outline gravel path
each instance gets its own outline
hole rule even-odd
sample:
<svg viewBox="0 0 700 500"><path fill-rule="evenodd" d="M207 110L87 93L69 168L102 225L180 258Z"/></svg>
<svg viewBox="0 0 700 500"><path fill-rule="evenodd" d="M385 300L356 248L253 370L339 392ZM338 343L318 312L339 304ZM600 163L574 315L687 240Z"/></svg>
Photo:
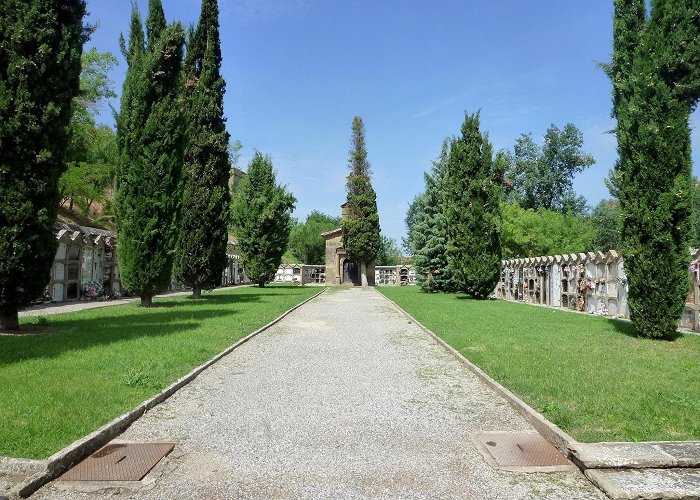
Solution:
<svg viewBox="0 0 700 500"><path fill-rule="evenodd" d="M44 316L74 312L90 309L120 305L131 303L140 300L137 298L131 297L127 298L98 301L84 301L80 300L57 303L43 304L32 306L19 312L19 317L29 317ZM192 291L182 291L178 292L171 292L157 295L153 298L161 298L173 296L192 295Z"/></svg>
<svg viewBox="0 0 700 500"><path fill-rule="evenodd" d="M128 441L168 441L177 443L174 453L161 462L143 482L122 484L53 482L31 498L50 499L138 498L153 499L286 498L384 498L573 499L605 498L577 472L524 474L494 470L483 460L470 435L479 430L528 430L532 428L501 399L415 325L409 323L384 297L374 290L332 289L298 310L277 325L235 350L165 402L137 421L120 439Z"/></svg>

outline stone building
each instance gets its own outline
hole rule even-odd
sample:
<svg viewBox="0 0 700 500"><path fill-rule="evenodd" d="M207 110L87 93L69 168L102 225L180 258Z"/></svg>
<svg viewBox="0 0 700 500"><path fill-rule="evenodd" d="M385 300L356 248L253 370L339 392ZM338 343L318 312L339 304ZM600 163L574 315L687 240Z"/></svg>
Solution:
<svg viewBox="0 0 700 500"><path fill-rule="evenodd" d="M97 294L116 295L121 294L121 284L115 251L116 237L114 233L100 229L72 224L56 223L55 228L58 247L51 271L51 280L47 288L46 296L55 302L79 299L85 297L91 298Z"/></svg>
<svg viewBox="0 0 700 500"><path fill-rule="evenodd" d="M326 243L325 283L331 285L350 285L357 286L361 285L360 267L359 263L351 260L347 257L347 253L343 247L342 234L342 228L338 228L322 234ZM375 262L367 263L367 279L370 286L375 286ZM342 204L341 209L342 220L347 217L347 204Z"/></svg>

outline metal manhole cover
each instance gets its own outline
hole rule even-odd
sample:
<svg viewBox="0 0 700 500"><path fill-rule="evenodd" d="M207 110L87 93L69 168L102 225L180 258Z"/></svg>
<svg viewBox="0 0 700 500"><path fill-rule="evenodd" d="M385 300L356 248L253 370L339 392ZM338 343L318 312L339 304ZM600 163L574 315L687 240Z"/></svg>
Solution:
<svg viewBox="0 0 700 500"><path fill-rule="evenodd" d="M159 461L173 450L175 444L169 443L110 443L94 453L76 466L61 476L58 480L69 481L140 481Z"/></svg>
<svg viewBox="0 0 700 500"><path fill-rule="evenodd" d="M559 450L537 432L531 432L480 432L474 436L482 454L494 468L518 471L530 470L535 471L556 471L576 468Z"/></svg>

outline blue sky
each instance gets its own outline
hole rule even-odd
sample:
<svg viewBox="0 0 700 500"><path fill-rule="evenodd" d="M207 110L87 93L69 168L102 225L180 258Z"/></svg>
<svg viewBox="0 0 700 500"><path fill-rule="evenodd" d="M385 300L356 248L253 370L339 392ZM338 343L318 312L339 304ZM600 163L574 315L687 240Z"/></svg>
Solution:
<svg viewBox="0 0 700 500"><path fill-rule="evenodd" d="M522 132L531 132L539 141L550 124L574 123L584 133L584 150L594 155L597 163L576 178L573 186L593 205L609 195L602 181L616 159L615 138L606 132L615 127L610 115L610 83L596 63L609 60L612 44L612 0L573 1L531 0L523 3L503 0L220 0L224 76L227 82L225 109L230 135L243 143L241 167L245 169L255 150L271 155L280 183L287 184L298 200L295 216L303 219L313 208L337 216L344 200L351 122L354 115L361 115L366 125L367 143L383 233L398 240L405 234L404 218L409 202L423 190L423 175L439 152L444 138L458 133L466 112L481 110L481 125L497 149L511 147ZM99 25L89 45L118 54L118 35L128 30L131 3L125 0L88 0L89 21ZM197 23L200 0L162 0L168 20ZM119 55L120 63L111 76L119 93L127 66ZM694 171L698 176L700 133L693 129ZM147 0L137 0L143 14L147 13ZM103 122L112 123L110 112L104 111ZM697 122L700 115L696 111L691 122Z"/></svg>

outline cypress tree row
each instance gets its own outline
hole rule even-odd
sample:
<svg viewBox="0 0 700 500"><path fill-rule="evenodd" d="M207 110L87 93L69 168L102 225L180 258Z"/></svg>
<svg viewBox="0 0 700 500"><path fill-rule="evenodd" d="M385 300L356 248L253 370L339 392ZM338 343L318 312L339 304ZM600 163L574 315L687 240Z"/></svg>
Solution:
<svg viewBox="0 0 700 500"><path fill-rule="evenodd" d="M492 293L500 277L501 255L500 239L502 218L500 204L502 192L503 162L493 162L492 147L486 134L482 134L479 129L479 112L472 115L466 115L460 137L454 138L451 144L447 165L446 214L448 241L447 253L450 267L455 271L455 288L477 299L485 299Z"/></svg>
<svg viewBox="0 0 700 500"><path fill-rule="evenodd" d="M287 191L285 187L277 185L270 157L256 152L249 165L247 175L239 184L235 192L232 203L232 229L237 239L242 263L248 278L262 288L273 279L286 250L292 225L291 213L296 202L295 197Z"/></svg>
<svg viewBox="0 0 700 500"><path fill-rule="evenodd" d="M141 297L141 306L150 306L154 295L168 286L172 275L173 253L176 244L179 206L179 186L184 146L184 126L180 93L182 84L181 69L183 56L184 30L180 24L166 25L160 0L150 0L146 47L140 16L134 5L128 49L122 42L122 49L129 65L122 95L121 110L117 118L117 132L119 151L119 162L115 200L118 230L118 255L122 282L127 289Z"/></svg>
<svg viewBox="0 0 700 500"><path fill-rule="evenodd" d="M50 279L50 271L57 247L53 226L56 220L59 203L58 180L65 168L64 159L67 143L72 100L78 94L82 47L87 38L83 23L86 3L82 0L5 0L0 7L0 330L18 330L18 310L41 296Z"/></svg>
<svg viewBox="0 0 700 500"><path fill-rule="evenodd" d="M418 283L425 292L447 292L454 291L453 272L448 262L447 253L448 240L447 235L447 223L445 215L446 203L446 198L445 194L450 150L450 140L444 140L439 160L434 161L432 170L430 174L425 174L426 189L418 212L413 230L413 246L412 250L417 273Z"/></svg>
<svg viewBox="0 0 700 500"><path fill-rule="evenodd" d="M176 276L193 288L193 298L200 298L202 288L212 288L220 284L222 274L226 264L226 250L231 198L228 184L230 169L228 155L229 135L226 131L223 113L223 102L225 83L220 73L221 58L217 0L204 0L199 24L196 31L190 38L185 66L186 78L186 97L188 128L188 142L184 155L182 214L176 261Z"/></svg>
<svg viewBox="0 0 700 500"><path fill-rule="evenodd" d="M379 220L376 201L376 194L371 184L371 168L367 158L367 154L365 142L365 128L361 117L355 116L353 120L351 146L349 161L350 173L347 178L347 217L342 221L343 239L343 245L350 259L359 263L361 276L361 283L363 287L368 287L367 265L375 260L381 243Z"/></svg>
<svg viewBox="0 0 700 500"><path fill-rule="evenodd" d="M629 288L628 301L631 319L638 334L646 337L671 339L677 335L677 327L689 286L687 267L690 259L688 248L692 202L691 148L689 118L700 96L700 8L697 3L683 0L653 0L651 15L647 15L645 0L615 0L613 62L607 69L613 83L613 114L617 119L617 134L619 157L615 172L622 211L622 248Z"/></svg>

